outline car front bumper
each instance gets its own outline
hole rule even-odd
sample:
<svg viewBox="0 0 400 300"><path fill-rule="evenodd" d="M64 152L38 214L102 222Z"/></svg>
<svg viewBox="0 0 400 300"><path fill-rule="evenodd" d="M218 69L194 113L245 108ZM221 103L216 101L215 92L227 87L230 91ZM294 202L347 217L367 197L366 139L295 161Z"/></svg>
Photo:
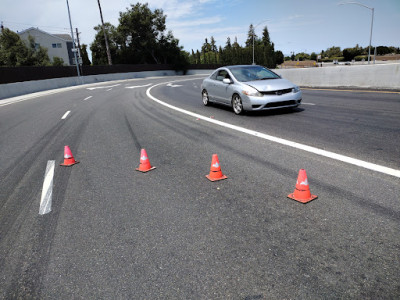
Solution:
<svg viewBox="0 0 400 300"><path fill-rule="evenodd" d="M302 100L302 92L300 91L294 94L293 92L281 95L265 95L261 97L248 96L242 95L242 100L243 106L246 111L250 111L269 110L274 109L285 108L296 107L300 105Z"/></svg>

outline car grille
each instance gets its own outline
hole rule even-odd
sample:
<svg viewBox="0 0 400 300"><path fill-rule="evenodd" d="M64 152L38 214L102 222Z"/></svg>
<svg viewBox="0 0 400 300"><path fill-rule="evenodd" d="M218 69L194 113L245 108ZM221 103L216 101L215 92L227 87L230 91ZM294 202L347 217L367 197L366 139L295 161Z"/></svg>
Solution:
<svg viewBox="0 0 400 300"><path fill-rule="evenodd" d="M286 89L271 91L266 91L260 92L264 95L277 95L277 96L285 94L290 93L292 92L292 88L288 89Z"/></svg>
<svg viewBox="0 0 400 300"><path fill-rule="evenodd" d="M291 100L287 101L273 102L266 104L264 108L270 108L275 107L288 106L297 104L299 103L295 100Z"/></svg>

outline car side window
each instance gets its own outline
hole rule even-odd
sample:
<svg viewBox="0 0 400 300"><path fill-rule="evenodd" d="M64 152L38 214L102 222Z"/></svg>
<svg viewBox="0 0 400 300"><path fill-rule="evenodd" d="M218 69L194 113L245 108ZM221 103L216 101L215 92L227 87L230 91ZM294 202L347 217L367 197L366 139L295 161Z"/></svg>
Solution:
<svg viewBox="0 0 400 300"><path fill-rule="evenodd" d="M225 70L220 70L217 75L216 79L219 81L224 81L222 80L226 78L230 79L230 77L227 71Z"/></svg>
<svg viewBox="0 0 400 300"><path fill-rule="evenodd" d="M214 72L210 77L211 79L216 80L217 80L217 78L218 72Z"/></svg>

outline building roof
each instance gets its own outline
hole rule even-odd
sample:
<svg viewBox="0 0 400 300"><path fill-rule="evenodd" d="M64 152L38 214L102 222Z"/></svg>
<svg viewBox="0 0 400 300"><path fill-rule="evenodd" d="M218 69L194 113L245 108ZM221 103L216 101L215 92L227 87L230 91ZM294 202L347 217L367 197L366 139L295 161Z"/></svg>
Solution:
<svg viewBox="0 0 400 300"><path fill-rule="evenodd" d="M60 39L64 41L72 41L71 35L67 34L51 34L47 32L41 30L38 28L32 27L17 33L20 35L27 32L32 31L37 31L43 34L45 34L54 37L58 39Z"/></svg>
<svg viewBox="0 0 400 300"><path fill-rule="evenodd" d="M72 39L70 35L68 34L52 34L57 37L58 37L67 41L72 41Z"/></svg>

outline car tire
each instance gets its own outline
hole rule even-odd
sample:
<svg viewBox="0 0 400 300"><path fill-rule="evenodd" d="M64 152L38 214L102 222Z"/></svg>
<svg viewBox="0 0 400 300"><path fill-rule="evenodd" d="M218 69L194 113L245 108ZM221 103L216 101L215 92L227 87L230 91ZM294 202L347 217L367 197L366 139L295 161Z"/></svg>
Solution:
<svg viewBox="0 0 400 300"><path fill-rule="evenodd" d="M244 113L244 111L241 97L237 94L234 94L232 98L232 107L233 111L236 115L240 115Z"/></svg>
<svg viewBox="0 0 400 300"><path fill-rule="evenodd" d="M206 90L203 90L202 93L202 99L204 106L209 106L210 104L209 98L208 94Z"/></svg>

